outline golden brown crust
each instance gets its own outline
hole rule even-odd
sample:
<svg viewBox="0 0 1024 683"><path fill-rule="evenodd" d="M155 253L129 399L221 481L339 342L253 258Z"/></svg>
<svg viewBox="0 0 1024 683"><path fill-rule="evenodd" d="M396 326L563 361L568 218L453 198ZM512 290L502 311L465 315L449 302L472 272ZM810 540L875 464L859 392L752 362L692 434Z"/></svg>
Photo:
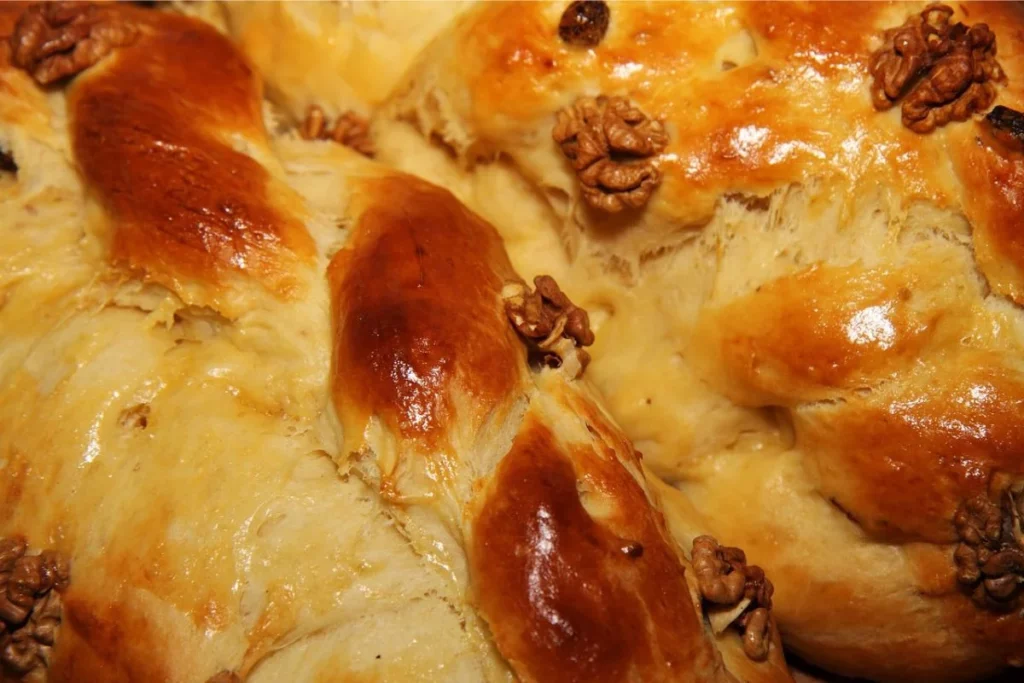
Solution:
<svg viewBox="0 0 1024 683"><path fill-rule="evenodd" d="M68 94L74 154L85 181L113 222L112 258L152 280L176 289L192 280L216 286L233 273L245 273L277 294L288 297L300 287L293 267L312 258L312 241L297 218L289 195L256 160L232 148L227 135L238 135L258 145L265 142L261 112L261 86L250 66L226 38L202 23L176 15L148 12L120 5L116 10L141 27L142 34L131 47L121 48L101 66L76 79Z"/></svg>
<svg viewBox="0 0 1024 683"><path fill-rule="evenodd" d="M674 681L678 672L686 671L697 680L713 680L717 663L693 609L680 560L639 485L619 464L592 451L569 456L547 428L528 419L482 496L483 501L474 526L470 557L480 609L489 623L497 644L522 680L553 681ZM610 516L595 520L580 501L581 485L611 508ZM576 472L573 462L584 463L588 469Z"/></svg>
<svg viewBox="0 0 1024 683"><path fill-rule="evenodd" d="M655 498L646 489L637 452L562 375L543 375L565 393L529 382L523 347L505 316L500 290L514 275L496 233L449 195L404 176L354 181L349 242L329 266L335 345L330 386L346 438L358 438L375 416L403 450L431 449L446 466L486 474L480 424L501 404L548 401L543 427L528 417L510 454L501 459L515 429L485 447L500 467L493 481L474 480L488 495L469 536L481 605L489 594L498 602L488 615L500 647L529 678L593 680L729 680L694 606L684 558L664 530ZM289 413L300 400L284 390L267 399L266 383L239 389L225 359L208 350L229 347L249 333L268 335L270 349L318 332L304 327L287 339L240 326L201 346L210 354L172 371L155 359L145 379L179 396L200 383L206 396L226 373L222 416L186 404L182 414L206 421L183 454L174 451L183 441L170 437L171 460L118 461L126 435L102 440L99 430L157 431L171 398L152 410L152 424L104 418L108 404L89 437L101 452L78 469L137 482L132 466L162 465L147 500L113 501L113 541L90 563L105 580L75 596L69 611L69 639L54 666L56 680L204 680L224 662L180 663L165 651L207 653L214 637L235 638L223 648L245 677L302 637L301 628L328 628L334 604L322 605L310 594L322 589L331 604L365 567L337 567L360 553L343 547L335 564L308 557L264 581L245 574L251 565L282 567L281 560L303 555L298 549L254 558L248 529L277 549L313 526L294 509L273 517L269 508L299 499L311 509L326 497L289 478L298 467L291 455L345 458L351 453L319 450L333 439L320 432L299 444L277 433L315 429ZM118 7L139 24L139 39L85 70L67 90L73 150L88 189L112 223L113 260L178 292L194 281L213 290L240 274L282 296L300 294L297 271L319 257L287 193L263 166L258 84L244 61L213 32L181 18L154 18ZM550 603L536 598L527 563L551 561L547 590L556 591L556 616L572 629L570 641L535 640L524 645L516 623L541 633ZM203 644L187 643L179 632L158 650L167 630L150 619L157 608L126 601L115 585L137 590L172 613ZM552 560L532 526L546 511L556 520L560 555ZM222 433L236 424L247 448L255 441L271 446L228 455L205 442L231 439ZM195 519L208 512L238 537L224 542L222 528L208 530L217 540L201 545ZM103 530L68 519L67 543L87 544ZM786 680L777 641L764 680ZM244 503L221 494L224 480L244 482ZM525 554L510 559L494 540L519 539ZM314 354L295 353L286 370L315 361ZM410 497L387 510L396 517L418 503ZM167 464L183 464L193 477L174 478ZM301 548L324 552L317 539L304 538ZM252 461L288 472L246 470ZM74 470L49 454L32 457ZM57 474L32 472L46 486ZM110 376L99 368L87 388ZM455 498L455 511L461 515L469 498ZM166 350L154 341L151 355L160 359ZM127 329L143 326L134 309ZM272 364L260 347L258 369ZM331 470L320 478L340 487ZM197 553L199 547L237 551ZM276 523L293 532L274 534ZM208 497L224 508L206 508Z"/></svg>
<svg viewBox="0 0 1024 683"><path fill-rule="evenodd" d="M793 408L796 430L810 466L818 475L821 492L871 534L886 540L953 542L952 516L961 498L984 491L994 473L1024 473L1019 454L1024 445L1015 426L1023 416L1024 383L998 354L959 348L972 329L972 312L961 303L955 290L937 295L950 276L944 263L923 261L913 270L816 266L772 282L718 310L708 310L699 329L717 364L722 391L746 405L781 405ZM924 364L916 372L909 366L915 361ZM955 419L950 416L950 406L956 406Z"/></svg>
<svg viewBox="0 0 1024 683"><path fill-rule="evenodd" d="M139 680L170 680L164 657L154 656L150 649L160 642L159 635L153 631L144 614L134 609L128 608L115 598L101 601L77 595L72 591L65 602L65 619L60 644L50 668L50 680L57 682L87 680L108 683L129 683Z"/></svg>
<svg viewBox="0 0 1024 683"><path fill-rule="evenodd" d="M926 3L609 3L610 25L597 46L586 49L566 45L556 33L566 3L482 4L436 41L395 100L395 115L412 119L470 163L496 156L511 160L550 214L549 235L535 236L512 220L503 229L520 264L542 261L535 272L555 272L575 302L601 312L590 377L598 382L619 417L655 456L648 464L688 493L705 491L709 533L742 547L781 584L778 615L802 653L851 673L882 678L954 679L987 674L1021 658L1018 623L977 610L955 581L953 515L963 498L985 492L993 479L1021 477L1019 327L1024 275L1019 225L1024 224L1024 167L1018 148L993 145L976 122L984 112L946 111L956 120L921 136L904 127L899 111L876 111L871 99L871 55L882 46L884 31L921 12ZM662 184L636 216L611 218L587 210L571 166L545 134L576 97L625 96L670 133L659 167ZM1020 3L952 4L951 21L991 30L978 32L974 66L984 71L985 101L1024 110L1024 38ZM964 73L918 92L915 104L944 107L965 87ZM494 180L471 164L470 180L490 189ZM930 108L912 110L913 121L926 121ZM560 239L567 253L541 252ZM965 68L965 53L943 64ZM831 558L850 552L851 567Z"/></svg>
<svg viewBox="0 0 1024 683"><path fill-rule="evenodd" d="M620 230L611 235L595 230L595 236L626 248L618 254L628 260L638 248L651 248L680 225L701 225L710 219L721 196L738 191L762 197L781 185L816 178L846 181L855 187L878 186L898 188L907 200L922 199L955 206L968 196L949 175L944 137L972 124L964 122L942 128L942 135L919 136L903 127L898 114L879 113L871 106L869 65L880 31L921 10L923 4L895 5L849 2L809 3L750 3L714 7L695 3L611 6L612 25L599 47L585 52L564 44L557 36L556 3L502 3L483 7L464 18L422 61L422 86L449 96L447 119L456 118L469 141L470 154L512 153L536 131L551 126L553 115L581 95L595 92L608 96L624 94L647 115L665 122L671 134L658 167L664 181L644 210L643 230ZM1024 54L1014 27L1022 11L1010 3L971 3L958 10L955 20L987 25L998 38L998 56L1009 82L999 88L999 103L1014 105L1024 79L1018 54ZM571 186L557 179L545 159L527 172L576 195ZM585 227L617 223L589 215ZM491 42L474 40L477 35L493 35ZM474 94L471 99L460 95L463 89Z"/></svg>
<svg viewBox="0 0 1024 683"><path fill-rule="evenodd" d="M394 517L416 547L440 547L452 542L431 522L454 505L460 530L455 540L466 546L468 591L498 650L521 679L535 681L646 681L673 680L732 681L697 612L699 603L686 579L687 561L667 533L653 496L646 491L638 453L577 383L561 369L530 372L523 343L507 317L501 294L505 283L520 284L493 229L446 192L409 177L395 175L357 180L353 211L357 217L347 246L334 257L329 268L334 318L333 399L347 439L344 456L358 462L354 467L386 500L402 501ZM788 680L776 640L768 662L751 668L755 680ZM380 472L367 474L366 457L375 461ZM527 413L508 408L528 399ZM386 283L375 275L388 272Z"/></svg>
<svg viewBox="0 0 1024 683"><path fill-rule="evenodd" d="M1024 224L1024 159L983 143L973 136L964 136L953 150L953 157L959 176L965 187L965 210L974 227L974 247L979 266L993 288L1019 305L1024 305L1024 243L1019 226Z"/></svg>
<svg viewBox="0 0 1024 683"><path fill-rule="evenodd" d="M793 55L790 69L811 68L828 77L866 65L870 52L865 49L882 6L876 4L848 3L807 4L743 3L712 19L714 7L679 4L668 10L653 5L612 11L618 26L591 59L584 60L559 42L540 3L502 3L477 13L458 34L475 53L464 61L464 79L474 95L468 117L475 131L502 137L506 129L529 126L557 110L558 93L568 97L588 78L598 78L601 92L609 95L635 82L639 91L634 102L651 117L680 122L668 145L662 170L667 180L675 175L672 201L701 194L701 190L718 190L740 180L746 186L767 184L831 165L843 136L824 138L819 133L824 120L808 110L817 108L818 102L793 103L785 71L775 68L734 69L719 79L694 82L686 72L746 24L767 41L761 48L773 55ZM912 151L917 143L909 137L893 139L882 131L878 150L890 160ZM475 43L470 35L499 35L498 45ZM765 130L754 140L743 138L743 130ZM650 90L639 85L645 81L673 85ZM704 27L701 37L691 35L694 24ZM794 103L802 111L782 115ZM643 68L627 69L630 63Z"/></svg>
<svg viewBox="0 0 1024 683"><path fill-rule="evenodd" d="M833 498L867 531L886 540L924 540L936 543L950 543L956 540L951 520L962 498L986 492L990 479L998 472L1014 478L1024 474L1020 453L1024 451L1024 435L1018 426L1024 417L1024 381L998 358L984 353L960 356L953 367L944 367L895 389L880 388L864 400L849 399L843 410L809 409L797 417L798 427L812 461L821 472L822 493ZM955 419L949 419L950 405L958 406Z"/></svg>
<svg viewBox="0 0 1024 683"><path fill-rule="evenodd" d="M749 405L776 403L787 405L830 397L838 389L857 389L872 377L892 375L925 347L934 333L933 324L939 313L917 309L911 300L915 289L928 284L937 271L911 275L886 269L866 269L860 266L838 267L816 266L773 281L719 309L706 310L700 324L702 344L712 348L727 369L728 377L721 388L736 400Z"/></svg>
<svg viewBox="0 0 1024 683"><path fill-rule="evenodd" d="M375 414L404 439L422 439L426 445L443 442L455 419L451 393L456 386L470 396L479 414L511 392L518 382L522 348L506 319L499 297L504 282L514 276L496 232L448 193L406 176L365 181L357 191L376 198L372 205L357 221L347 247L332 259L328 275L333 296L335 325L334 396L345 429L361 434L365 419Z"/></svg>

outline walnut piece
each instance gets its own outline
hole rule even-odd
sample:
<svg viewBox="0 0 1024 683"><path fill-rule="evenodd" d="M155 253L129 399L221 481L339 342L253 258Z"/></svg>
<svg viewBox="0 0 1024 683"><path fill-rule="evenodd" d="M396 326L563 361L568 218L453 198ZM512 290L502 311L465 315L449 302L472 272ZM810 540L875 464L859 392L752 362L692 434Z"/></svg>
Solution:
<svg viewBox="0 0 1024 683"><path fill-rule="evenodd" d="M61 619L61 593L67 586L69 579L69 568L65 559L57 553L49 550L29 556L24 538L0 539L0 662L5 672L20 677L39 667L47 665Z"/></svg>
<svg viewBox="0 0 1024 683"><path fill-rule="evenodd" d="M1020 153L1024 151L1024 114L1001 105L996 107L986 116L984 130L991 141L1008 150Z"/></svg>
<svg viewBox="0 0 1024 683"><path fill-rule="evenodd" d="M588 314L584 309L576 305L562 292L554 278L546 274L534 278L534 291L530 290L523 282L508 283L503 291L504 306L507 316L519 334L528 341L532 357L551 367L559 367L563 360L559 354L559 340L564 338L572 341L581 365L585 368L590 356L579 347L592 345L596 337L590 327Z"/></svg>
<svg viewBox="0 0 1024 683"><path fill-rule="evenodd" d="M743 629L743 648L748 657L756 661L762 661L767 658L771 641L771 632L772 626L768 609L764 607L759 607L743 614L738 621L739 626Z"/></svg>
<svg viewBox="0 0 1024 683"><path fill-rule="evenodd" d="M872 57L870 70L874 79L871 90L875 107L881 110L890 108L905 92L908 85L930 67L934 57L944 54L948 47L949 21L953 13L953 9L945 5L931 5L918 15L911 16L903 26L885 31L885 43Z"/></svg>
<svg viewBox="0 0 1024 683"><path fill-rule="evenodd" d="M745 600L749 602L740 612L733 623L742 631L744 652L752 659L760 661L767 657L771 641L772 623L770 617L774 587L760 567L746 564L745 552L738 548L720 546L714 538L706 535L694 538L691 556L694 571L703 600L719 605L732 606Z"/></svg>
<svg viewBox="0 0 1024 683"><path fill-rule="evenodd" d="M333 125L328 125L328 121L323 111L319 106L313 105L307 111L306 117L300 129L303 138L309 140L330 140L348 147L368 157L373 157L375 152L369 129L368 121L351 111L346 112L337 118Z"/></svg>
<svg viewBox="0 0 1024 683"><path fill-rule="evenodd" d="M19 19L10 40L13 63L31 74L39 84L48 84L79 73L93 65L116 48L131 44L138 37L138 29L109 8L81 2L53 2L34 5L26 10Z"/></svg>
<svg viewBox="0 0 1024 683"><path fill-rule="evenodd" d="M552 136L577 173L583 198L591 207L614 214L626 208L639 208L645 205L662 178L654 158L664 150L667 140L662 124L649 118L625 98L600 96L596 98L581 98L572 105L558 112Z"/></svg>
<svg viewBox="0 0 1024 683"><path fill-rule="evenodd" d="M562 15L559 25L558 32L561 39L568 44L583 47L594 47L600 43L608 29L610 14L609 6L602 0L577 0L570 3Z"/></svg>
<svg viewBox="0 0 1024 683"><path fill-rule="evenodd" d="M907 20L903 26L886 31L884 45L872 57L870 68L873 79L871 91L875 108L881 110L891 108L900 98L904 98L901 110L903 124L917 133L927 133L950 122L967 120L974 112L987 109L996 98L995 83L1005 81L1005 74L995 58L995 35L986 24L980 23L969 27L962 23L950 23L954 10L946 5L934 4Z"/></svg>
<svg viewBox="0 0 1024 683"><path fill-rule="evenodd" d="M703 599L719 604L730 605L739 602L744 595L746 583L746 576L744 570L744 562L737 557L730 561L730 555L737 549L720 547L713 537L702 536L693 540L692 561Z"/></svg>
<svg viewBox="0 0 1024 683"><path fill-rule="evenodd" d="M960 542L953 555L958 582L971 592L972 600L981 607L1002 611L1014 609L1024 583L1024 549L1022 545L1021 518L1024 513L1024 500L1016 501L1008 490L1003 495L999 506L983 494L961 502L953 520Z"/></svg>

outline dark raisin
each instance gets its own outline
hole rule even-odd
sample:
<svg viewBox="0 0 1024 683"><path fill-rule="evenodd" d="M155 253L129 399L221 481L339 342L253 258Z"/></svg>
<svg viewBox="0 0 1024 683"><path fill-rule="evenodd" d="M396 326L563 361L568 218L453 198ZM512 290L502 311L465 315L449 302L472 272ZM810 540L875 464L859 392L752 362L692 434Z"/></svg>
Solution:
<svg viewBox="0 0 1024 683"><path fill-rule="evenodd" d="M644 547L641 543L635 542L631 542L621 548L622 553L629 557L634 559L642 557L644 551Z"/></svg>
<svg viewBox="0 0 1024 683"><path fill-rule="evenodd" d="M18 168L12 156L0 149L0 172L17 172Z"/></svg>
<svg viewBox="0 0 1024 683"><path fill-rule="evenodd" d="M562 15L559 25L559 35L563 41L571 45L586 47L594 47L600 43L608 29L610 13L608 6L603 0L576 0L569 5Z"/></svg>
<svg viewBox="0 0 1024 683"><path fill-rule="evenodd" d="M999 104L986 117L990 132L995 139L1009 148L1024 152L1024 114Z"/></svg>

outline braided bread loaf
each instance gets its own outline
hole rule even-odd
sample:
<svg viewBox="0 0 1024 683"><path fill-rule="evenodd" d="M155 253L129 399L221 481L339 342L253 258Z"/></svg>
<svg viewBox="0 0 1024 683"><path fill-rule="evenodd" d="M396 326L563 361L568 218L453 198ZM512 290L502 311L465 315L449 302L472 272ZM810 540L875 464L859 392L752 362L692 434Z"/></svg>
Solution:
<svg viewBox="0 0 1024 683"><path fill-rule="evenodd" d="M581 378L586 317L544 279L532 292L512 269L496 231L445 190L375 164L343 146L286 135L263 100L261 76L225 36L198 20L131 5L0 5L0 31L9 47L0 56L0 379L0 535L23 538L43 556L16 543L0 551L2 680L98 683L273 681L788 681L789 677L769 614L771 584L737 552L701 538L693 565L669 532L641 459ZM556 332L540 343L525 333L538 310L553 317ZM26 584L14 564L37 567L40 578L26 596L13 590ZM18 635L30 612L46 619L26 638ZM3 607L18 596L41 600L17 613Z"/></svg>
<svg viewBox="0 0 1024 683"><path fill-rule="evenodd" d="M1024 479L1023 265L1020 226L1024 224L1024 16L1018 3L927 5L923 3L565 3L482 3L454 18L423 52L374 120L378 158L446 185L497 226L522 274L551 273L591 315L597 333L588 374L664 486L660 493L688 521L677 527L684 544L702 532L745 547L777 582L777 614L788 646L827 669L878 680L974 680L1024 661L1024 535L1020 533Z"/></svg>

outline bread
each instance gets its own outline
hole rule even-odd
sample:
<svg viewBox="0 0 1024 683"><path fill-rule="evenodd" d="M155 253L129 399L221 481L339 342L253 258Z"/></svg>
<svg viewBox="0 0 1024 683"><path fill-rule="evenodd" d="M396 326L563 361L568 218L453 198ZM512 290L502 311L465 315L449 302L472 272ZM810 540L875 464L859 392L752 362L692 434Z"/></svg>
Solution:
<svg viewBox="0 0 1024 683"><path fill-rule="evenodd" d="M608 3L605 17L592 6L563 3L483 3L453 20L428 46L373 121L379 159L446 185L498 227L521 274L551 273L591 316L596 335L588 374L664 486L657 487L683 518L674 527L683 545L702 532L742 546L776 581L778 617L786 643L806 659L838 673L880 680L974 680L1024 662L1020 552L1013 496L1024 472L1022 347L1024 262L1017 227L1024 222L1019 119L994 106L1024 110L1024 71L1020 5L976 3L927 9L924 4ZM930 30L934 40L928 54L913 52ZM1002 558L980 575L977 566L995 553ZM965 63L964 81L941 82Z"/></svg>
<svg viewBox="0 0 1024 683"><path fill-rule="evenodd" d="M377 0L362 0L354 3L335 2L285 3L244 2L238 3L181 3L186 7L229 33L264 77L270 88L269 97L292 119L301 121L310 105L321 107L332 117L350 110L365 115L386 99L409 65L429 40L449 22L472 4L462 0L424 1L399 3ZM296 49L302 45L316 46L311 49Z"/></svg>
<svg viewBox="0 0 1024 683"><path fill-rule="evenodd" d="M525 334L524 302L537 295L515 274L495 229L443 189L372 162L341 145L282 133L263 99L261 74L225 36L195 18L127 5L4 5L0 11L0 149L5 154L0 189L0 532L0 655L3 679L57 683L387 681L790 681L778 636L768 616L770 585L733 549L715 549L729 564L708 565L709 538L698 543L699 567L669 533L658 495L637 454L581 375L586 356L569 335L538 344ZM705 598L705 582L740 576L741 603L715 610ZM586 322L578 309L545 289L544 310L564 326ZM752 637L764 656L747 656Z"/></svg>

